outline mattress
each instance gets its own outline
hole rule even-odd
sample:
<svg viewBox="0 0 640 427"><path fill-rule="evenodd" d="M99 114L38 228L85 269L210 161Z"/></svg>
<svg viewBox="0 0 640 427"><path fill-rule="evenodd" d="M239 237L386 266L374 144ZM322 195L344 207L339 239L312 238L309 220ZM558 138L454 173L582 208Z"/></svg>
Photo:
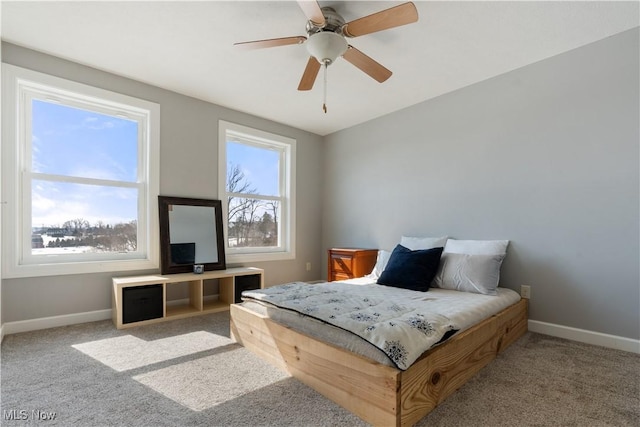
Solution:
<svg viewBox="0 0 640 427"><path fill-rule="evenodd" d="M280 309L270 304L252 300L246 300L241 303L244 307L304 334L347 350L388 366L395 366L386 354L370 343L356 335L313 318L290 310ZM427 293L415 291L416 296L423 298L436 299L442 302L441 306L446 307L439 313L450 318L456 325L458 329L458 334L487 318L520 301L520 296L515 291L505 288L497 288L497 295L493 296L435 288L431 288ZM341 281L357 285L376 285L375 280L364 278Z"/></svg>

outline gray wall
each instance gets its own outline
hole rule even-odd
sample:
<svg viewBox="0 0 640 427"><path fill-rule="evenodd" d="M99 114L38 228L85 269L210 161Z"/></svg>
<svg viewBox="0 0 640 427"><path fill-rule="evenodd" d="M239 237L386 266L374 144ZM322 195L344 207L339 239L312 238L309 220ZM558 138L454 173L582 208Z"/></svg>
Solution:
<svg viewBox="0 0 640 427"><path fill-rule="evenodd" d="M346 245L392 249L403 234L421 236L447 235L461 239L510 239L511 243L503 268L502 285L519 291L520 285L531 284L530 319L636 339L640 338L639 221L639 35L638 28L514 71L326 137L323 247ZM421 84L430 84L427 75Z"/></svg>
<svg viewBox="0 0 640 427"><path fill-rule="evenodd" d="M315 280L323 275L323 256L318 249L321 238L321 217L322 171L321 167L322 149L322 138L316 135L199 100L9 44L2 43L2 58L4 62L155 102L161 105L160 190L161 195L201 198L217 198L218 119L253 127L297 140L297 209L296 260L251 264L265 269L265 284L270 285L295 280ZM132 271L108 274L74 275L2 280L2 323L45 317L86 312L111 308L110 284L112 276L135 275L149 272ZM306 261L312 262L312 271L306 272Z"/></svg>

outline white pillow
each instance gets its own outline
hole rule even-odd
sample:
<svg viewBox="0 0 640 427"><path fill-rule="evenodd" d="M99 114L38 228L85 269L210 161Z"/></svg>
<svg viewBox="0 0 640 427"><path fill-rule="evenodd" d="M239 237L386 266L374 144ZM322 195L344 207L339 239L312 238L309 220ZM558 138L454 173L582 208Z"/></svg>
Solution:
<svg viewBox="0 0 640 427"><path fill-rule="evenodd" d="M443 252L448 253L452 253L476 255L505 255L506 253L509 240L463 240L447 239Z"/></svg>
<svg viewBox="0 0 640 427"><path fill-rule="evenodd" d="M432 286L446 289L489 295L497 295L496 291L499 281L501 264L505 256L504 254L496 254L492 255L476 254L443 253L441 257L439 268L433 281Z"/></svg>
<svg viewBox="0 0 640 427"><path fill-rule="evenodd" d="M391 252L384 250L379 250L378 253L376 263L371 273L365 276L365 277L373 279L377 281L377 280L385 269L390 257Z"/></svg>
<svg viewBox="0 0 640 427"><path fill-rule="evenodd" d="M405 247L411 250L416 250L431 249L439 247L445 247L447 240L447 236L439 237L414 237L402 236L401 239L400 244Z"/></svg>

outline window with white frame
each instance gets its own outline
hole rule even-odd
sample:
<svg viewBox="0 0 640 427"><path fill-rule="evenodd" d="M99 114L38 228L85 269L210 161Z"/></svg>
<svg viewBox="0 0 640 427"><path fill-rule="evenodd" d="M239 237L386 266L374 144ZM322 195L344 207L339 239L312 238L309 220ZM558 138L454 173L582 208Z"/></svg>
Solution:
<svg viewBox="0 0 640 427"><path fill-rule="evenodd" d="M225 121L219 121L219 194L223 204L223 214L225 226L225 247L227 262L244 262L289 259L295 258L295 160L296 140Z"/></svg>
<svg viewBox="0 0 640 427"><path fill-rule="evenodd" d="M159 108L157 104L13 66L3 63L3 149L2 190L6 208L3 214L3 274L7 277L19 277L157 268L157 218L159 127Z"/></svg>

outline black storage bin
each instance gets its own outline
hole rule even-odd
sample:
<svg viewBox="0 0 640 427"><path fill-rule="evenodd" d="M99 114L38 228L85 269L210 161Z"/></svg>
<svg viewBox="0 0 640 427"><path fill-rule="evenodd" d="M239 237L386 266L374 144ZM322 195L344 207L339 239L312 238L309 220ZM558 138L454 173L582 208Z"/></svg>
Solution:
<svg viewBox="0 0 640 427"><path fill-rule="evenodd" d="M237 303L241 302L241 295L243 291L248 290L259 289L261 282L261 275L246 275L242 276L235 276L235 289L234 302Z"/></svg>
<svg viewBox="0 0 640 427"><path fill-rule="evenodd" d="M124 324L163 317L163 290L162 284L148 285L122 288L123 309L122 316L123 316L122 323Z"/></svg>

